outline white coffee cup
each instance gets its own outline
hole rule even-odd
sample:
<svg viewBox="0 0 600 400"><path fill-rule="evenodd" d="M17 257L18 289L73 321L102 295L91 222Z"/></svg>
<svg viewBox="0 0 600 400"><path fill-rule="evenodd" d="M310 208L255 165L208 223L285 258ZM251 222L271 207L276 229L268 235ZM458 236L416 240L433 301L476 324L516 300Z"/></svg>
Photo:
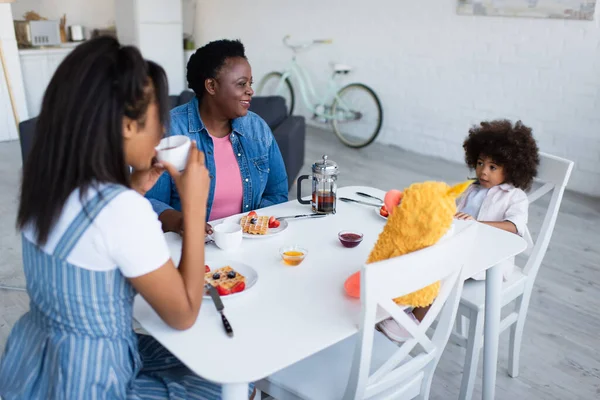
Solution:
<svg viewBox="0 0 600 400"><path fill-rule="evenodd" d="M171 163L178 171L183 171L187 163L191 141L188 137L181 135L167 137L162 139L156 148L157 154L157 158L159 162L164 161Z"/></svg>
<svg viewBox="0 0 600 400"><path fill-rule="evenodd" d="M227 222L222 223L214 226L212 235L216 245L223 250L233 250L239 247L242 241L243 235L241 225Z"/></svg>

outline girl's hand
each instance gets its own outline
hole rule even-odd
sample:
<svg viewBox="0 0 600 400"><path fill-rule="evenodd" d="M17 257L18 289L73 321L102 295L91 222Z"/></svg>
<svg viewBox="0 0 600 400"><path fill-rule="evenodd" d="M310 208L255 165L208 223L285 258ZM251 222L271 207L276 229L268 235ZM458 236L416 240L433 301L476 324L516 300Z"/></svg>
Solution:
<svg viewBox="0 0 600 400"><path fill-rule="evenodd" d="M165 170L163 165L159 163L154 163L152 167L149 170L141 171L134 170L130 176L130 182L131 188L139 193L143 196L154 186L159 178Z"/></svg>
<svg viewBox="0 0 600 400"><path fill-rule="evenodd" d="M455 214L455 218L461 220L475 220L475 218L470 215L466 213L460 212L459 212Z"/></svg>

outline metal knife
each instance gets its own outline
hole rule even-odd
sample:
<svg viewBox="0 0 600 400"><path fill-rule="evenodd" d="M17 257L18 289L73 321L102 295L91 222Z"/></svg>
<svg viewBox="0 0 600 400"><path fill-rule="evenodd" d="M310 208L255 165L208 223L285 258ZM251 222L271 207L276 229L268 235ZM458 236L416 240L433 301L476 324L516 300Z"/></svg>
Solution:
<svg viewBox="0 0 600 400"><path fill-rule="evenodd" d="M341 197L339 199L340 201L357 203L359 204L376 207L379 208L383 205L381 204L376 204L353 199L349 198Z"/></svg>
<svg viewBox="0 0 600 400"><path fill-rule="evenodd" d="M364 197L370 198L378 201L382 203L383 205L384 201L383 200L375 196L373 196L363 192L356 192L357 195Z"/></svg>
<svg viewBox="0 0 600 400"><path fill-rule="evenodd" d="M291 219L312 218L319 218L327 216L326 214L302 214L298 215L288 216L279 217L275 218L278 220Z"/></svg>
<svg viewBox="0 0 600 400"><path fill-rule="evenodd" d="M223 312L224 306L219 294L216 288L210 284L207 284L206 287L218 312L221 314L222 322L226 332L229 337L233 337L233 331L231 326L229 322L225 316Z"/></svg>

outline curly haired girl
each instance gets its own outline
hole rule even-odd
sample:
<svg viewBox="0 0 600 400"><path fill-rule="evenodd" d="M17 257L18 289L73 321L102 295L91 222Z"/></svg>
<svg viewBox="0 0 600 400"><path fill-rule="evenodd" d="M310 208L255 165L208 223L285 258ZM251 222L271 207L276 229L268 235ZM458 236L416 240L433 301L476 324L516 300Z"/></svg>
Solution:
<svg viewBox="0 0 600 400"><path fill-rule="evenodd" d="M477 179L458 200L456 219L474 220L523 236L527 228L529 202L525 190L529 189L537 172L539 161L538 146L532 134L532 129L524 125L519 121L513 125L509 120L496 120L487 122L482 122L469 130L469 134L463 144L466 164L475 171ZM402 342L411 337L406 330L390 318L378 324L376 328L394 342ZM430 307L428 307L415 307L408 315L417 324L422 321ZM514 259L502 262L504 280L508 279L514 268ZM471 277L472 279L485 280L485 271Z"/></svg>
<svg viewBox="0 0 600 400"><path fill-rule="evenodd" d="M473 127L463 145L466 164L475 171L477 180L465 193L458 202L456 218L466 220L474 220L523 236L527 228L528 212L528 198L524 191L529 189L537 172L539 161L538 146L532 134L532 129L524 125L519 121L513 125L509 120L497 120L488 122L481 122L479 127ZM507 263L504 273L505 280L510 274L514 266ZM483 273L472 278L476 279L485 279Z"/></svg>

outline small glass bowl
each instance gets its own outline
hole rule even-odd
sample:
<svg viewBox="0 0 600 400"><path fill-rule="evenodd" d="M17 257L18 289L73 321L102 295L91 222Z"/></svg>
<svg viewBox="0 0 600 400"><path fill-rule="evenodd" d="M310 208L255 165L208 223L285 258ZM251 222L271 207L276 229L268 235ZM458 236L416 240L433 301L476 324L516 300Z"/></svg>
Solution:
<svg viewBox="0 0 600 400"><path fill-rule="evenodd" d="M359 232L355 231L340 231L338 234L338 238L343 246L347 248L353 248L357 246L362 242L363 238L363 234Z"/></svg>
<svg viewBox="0 0 600 400"><path fill-rule="evenodd" d="M305 249L296 245L292 246L282 247L279 251L281 257L284 263L288 266L298 266L304 259L309 252Z"/></svg>

